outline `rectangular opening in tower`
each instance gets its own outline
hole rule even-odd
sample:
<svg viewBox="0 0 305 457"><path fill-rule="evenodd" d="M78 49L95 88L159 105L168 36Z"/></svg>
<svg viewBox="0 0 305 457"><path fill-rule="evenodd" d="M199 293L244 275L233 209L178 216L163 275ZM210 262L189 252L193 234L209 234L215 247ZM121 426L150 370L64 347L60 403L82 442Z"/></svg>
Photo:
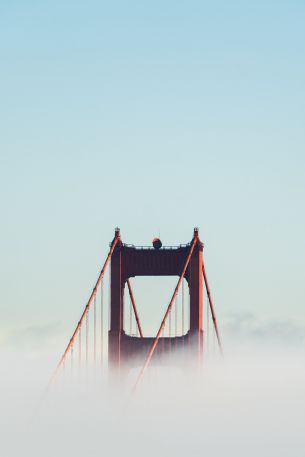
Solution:
<svg viewBox="0 0 305 457"><path fill-rule="evenodd" d="M138 276L130 279L137 310L139 317L144 337L151 337L155 336L159 328L173 294L178 281L178 276ZM185 335L189 329L189 289L186 280L184 279L174 303L169 317L166 323L163 334L164 337L170 337ZM124 295L124 330L127 335L135 336L139 334L127 286L126 284Z"/></svg>

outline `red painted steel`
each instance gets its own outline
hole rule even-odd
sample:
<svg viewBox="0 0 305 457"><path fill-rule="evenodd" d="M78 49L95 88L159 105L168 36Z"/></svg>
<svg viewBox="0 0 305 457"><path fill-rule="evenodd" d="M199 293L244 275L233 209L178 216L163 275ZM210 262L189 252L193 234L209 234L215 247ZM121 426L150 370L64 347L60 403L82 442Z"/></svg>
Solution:
<svg viewBox="0 0 305 457"><path fill-rule="evenodd" d="M156 249L149 247L137 247L119 243L113 253L111 260L110 330L108 336L108 352L110 368L117 369L123 365L128 368L135 364L148 353L155 338L149 337L138 338L126 334L123 327L124 317L124 288L129 278L137 276L180 276L187 259L194 239L197 240L184 275L189 287L190 299L189 305L190 309L190 326L185 334L178 336L164 337L162 354L168 352L172 346L178 349L184 347L186 340L190 344L198 341L198 353L201 358L203 341L203 319L202 315L203 301L202 255L203 245L199 238L198 229L194 229L194 236L192 242L186 245ZM162 355L160 350L158 354Z"/></svg>
<svg viewBox="0 0 305 457"><path fill-rule="evenodd" d="M221 353L223 356L223 351L221 339L217 321L216 316L215 309L212 298L209 285L205 268L204 262L202 262L202 271L203 275L209 302L212 318L219 347Z"/></svg>
<svg viewBox="0 0 305 457"><path fill-rule="evenodd" d="M133 309L135 315L136 321L138 327L139 333L141 338L143 338L143 334L140 322L134 297L130 281L128 278L127 283L131 300Z"/></svg>
<svg viewBox="0 0 305 457"><path fill-rule="evenodd" d="M171 311L172 306L177 295L181 284L183 280L186 270L188 266L195 246L199 238L195 237L190 248L190 251L180 277L177 284L171 299L166 312L151 348L144 364L134 387L135 390L142 379L144 374L150 363L153 355L156 349L162 332L165 326L166 321Z"/></svg>
<svg viewBox="0 0 305 457"><path fill-rule="evenodd" d="M88 317L90 307L94 300L94 346L94 360L96 360L96 293L111 259L110 304L110 316L108 338L108 360L110 368L118 368L122 365L128 369L141 360L145 360L134 388L139 385L148 366L154 357L153 364L166 353L188 346L194 355L198 354L200 363L202 359L203 343L203 287L206 287L208 300L219 347L222 354L222 345L213 302L203 260L203 245L199 237L199 230L195 227L192 241L188 244L175 247L161 247L157 249L150 247L137 247L122 243L119 229L115 229L115 235L103 267L79 321L59 362L51 380L53 380L60 368L64 367L68 354L72 353L76 338L79 334L79 365L81 361L81 329L84 322ZM130 278L136 276L179 276L178 281L156 336L152 337L144 337L131 285ZM184 278L188 284L189 298L189 323L184 334L184 292L182 299L182 336L177 336L177 317L175 313L175 336L164 337L164 328L173 306ZM124 330L124 292L126 283L128 289L140 337L133 335L127 335ZM88 335L86 331L86 359L88 362ZM101 316L104 314L101 305ZM101 336L103 333L103 327L101 327ZM158 345L161 339L163 344Z"/></svg>
<svg viewBox="0 0 305 457"><path fill-rule="evenodd" d="M54 374L52 379L54 379L58 372L58 371L64 364L67 356L74 343L74 341L81 328L82 324L88 313L91 305L96 295L99 286L103 277L114 250L116 246L120 240L120 231L116 230L115 236L103 267L98 278L88 301L79 321L74 332L73 333L71 338L57 366Z"/></svg>

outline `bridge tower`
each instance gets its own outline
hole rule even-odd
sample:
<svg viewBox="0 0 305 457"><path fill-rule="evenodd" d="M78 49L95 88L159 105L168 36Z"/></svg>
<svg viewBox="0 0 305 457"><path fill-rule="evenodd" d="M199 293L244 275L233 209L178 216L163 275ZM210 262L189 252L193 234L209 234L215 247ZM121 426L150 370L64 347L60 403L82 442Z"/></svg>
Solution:
<svg viewBox="0 0 305 457"><path fill-rule="evenodd" d="M187 346L197 356L201 358L203 347L203 276L202 272L203 258L203 244L199 238L199 231L195 227L192 241L188 244L172 247L161 247L161 243L157 243L152 247L137 247L125 244L121 241L119 228L115 232L115 237L112 243L116 243L111 260L110 319L110 327L108 339L108 355L109 365L113 370L122 367L132 367L137 361L148 353L155 339L151 337L127 335L124 330L124 296L130 278L141 276L176 276L180 278L182 273L187 282L189 291L189 327L184 335L169 337L159 336L160 343L155 351L154 360L175 349ZM184 275L183 271L187 261L187 266ZM192 247L191 255L189 256Z"/></svg>
<svg viewBox="0 0 305 457"><path fill-rule="evenodd" d="M167 354L183 349L188 348L187 359L194 357L198 360L202 360L204 336L203 327L203 305L205 305L207 312L207 323L211 317L221 354L222 346L214 307L206 274L203 256L203 244L200 239L198 228L194 229L192 240L188 244L176 246L164 247L159 239L154 239L152 247L137 247L133 245L124 244L121 239L120 230L117 228L106 259L84 309L53 375L52 380L58 375L59 371L65 367L69 357L72 369L77 356L79 369L84 361L87 372L91 362L95 368L99 360L103 368L104 354L108 349L108 364L112 372L140 364L143 365L135 386L139 384L145 371L150 363L157 363ZM176 276L178 281L158 331L155 337L148 337L143 334L131 286L130 279L139 276ZM189 324L186 332L182 331L180 336L163 335L167 319L170 321L171 312L184 278L187 282L189 295ZM106 323L104 319L103 277L111 261L110 282L110 327L108 333L108 345L104 345L104 328ZM124 296L128 290L140 336L127 334L124 329ZM98 296L100 300L99 316L100 328L97 328ZM204 285L206 290L207 304L203 303L203 289ZM91 320L93 327L93 332L89 332L89 324Z"/></svg>

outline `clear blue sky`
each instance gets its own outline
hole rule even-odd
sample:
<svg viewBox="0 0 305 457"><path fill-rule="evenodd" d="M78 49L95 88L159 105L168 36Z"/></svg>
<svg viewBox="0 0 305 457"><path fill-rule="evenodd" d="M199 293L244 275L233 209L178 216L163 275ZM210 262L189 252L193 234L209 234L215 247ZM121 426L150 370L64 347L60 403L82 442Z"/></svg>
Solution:
<svg viewBox="0 0 305 457"><path fill-rule="evenodd" d="M304 243L305 223L304 208L305 122L305 4L301 1L135 1L10 1L0 2L0 37L1 83L0 87L1 221L0 306L2 335L22 327L61 324L69 333L77 319L105 256L116 225L120 225L125 242L149 244L153 236L160 232L164 245L190 241L194 225L198 225L206 248L207 268L221 318L237 313L254 313L260 320L287 321L305 325Z"/></svg>

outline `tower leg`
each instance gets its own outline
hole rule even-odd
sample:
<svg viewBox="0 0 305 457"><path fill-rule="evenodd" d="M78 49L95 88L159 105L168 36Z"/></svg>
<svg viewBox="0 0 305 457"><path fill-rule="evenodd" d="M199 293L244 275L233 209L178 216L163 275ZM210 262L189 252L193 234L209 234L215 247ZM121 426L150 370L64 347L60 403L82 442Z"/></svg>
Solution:
<svg viewBox="0 0 305 457"><path fill-rule="evenodd" d="M203 353L203 344L204 340L203 325L203 288L202 265L203 246L200 241L196 246L190 261L188 273L188 279L190 298L190 329L189 334L191 349L194 353L195 357L201 362Z"/></svg>
<svg viewBox="0 0 305 457"><path fill-rule="evenodd" d="M122 258L121 247L118 246L113 253L111 261L111 277L110 320L110 328L108 338L109 367L115 371L119 370L121 363L121 338L123 331L123 296L122 273Z"/></svg>

